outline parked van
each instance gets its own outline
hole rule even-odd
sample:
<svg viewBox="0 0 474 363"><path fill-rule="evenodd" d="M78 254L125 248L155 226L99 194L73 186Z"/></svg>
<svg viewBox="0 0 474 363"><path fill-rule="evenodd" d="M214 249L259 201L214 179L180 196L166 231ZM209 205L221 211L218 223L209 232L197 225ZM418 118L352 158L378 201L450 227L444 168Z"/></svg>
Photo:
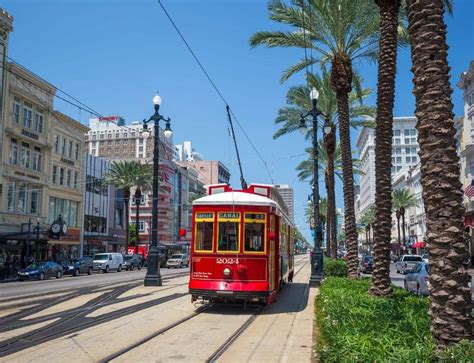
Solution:
<svg viewBox="0 0 474 363"><path fill-rule="evenodd" d="M123 265L123 257L121 253L100 253L93 256L93 266L94 270L102 270L105 274L111 270L115 270L119 273L122 269Z"/></svg>

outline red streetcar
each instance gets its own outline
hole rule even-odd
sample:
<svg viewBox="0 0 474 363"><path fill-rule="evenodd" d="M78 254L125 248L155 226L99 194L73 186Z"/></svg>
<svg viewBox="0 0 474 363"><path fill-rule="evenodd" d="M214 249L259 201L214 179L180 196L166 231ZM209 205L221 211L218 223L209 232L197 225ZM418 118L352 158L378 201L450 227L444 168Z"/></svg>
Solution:
<svg viewBox="0 0 474 363"><path fill-rule="evenodd" d="M251 184L247 189L233 191L226 183L208 186L208 196L195 200L193 204L193 230L191 246L191 261L189 291L192 296L192 301L199 299L214 301L256 301L271 304L282 287L292 280L294 272L294 250L293 225L288 216L288 210L277 189L270 185Z"/></svg>

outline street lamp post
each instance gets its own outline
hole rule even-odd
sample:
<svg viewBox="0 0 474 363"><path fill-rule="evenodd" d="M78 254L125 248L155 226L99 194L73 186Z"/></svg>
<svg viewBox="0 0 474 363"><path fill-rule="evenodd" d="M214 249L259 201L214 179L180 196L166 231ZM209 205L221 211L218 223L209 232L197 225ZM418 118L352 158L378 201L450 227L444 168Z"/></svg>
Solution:
<svg viewBox="0 0 474 363"><path fill-rule="evenodd" d="M141 199L142 195L140 186L137 186L134 197L135 197L136 215L136 222L135 226L136 232L136 237L135 254L137 254L138 256L139 250L139 215L140 211Z"/></svg>
<svg viewBox="0 0 474 363"><path fill-rule="evenodd" d="M302 133L306 133L306 117L312 116L312 135L313 157L313 211L314 225L313 250L311 253L311 270L310 285L319 285L323 277L323 254L322 245L323 235L322 226L320 221L319 198L319 186L318 179L319 175L318 164L318 116L324 115L317 107L317 102L319 94L316 88L314 86L310 93L312 108L309 112L301 116L299 128ZM324 134L329 134L333 128L326 118L326 121L323 128Z"/></svg>
<svg viewBox="0 0 474 363"><path fill-rule="evenodd" d="M167 123L164 132L165 137L170 138L172 134L170 126L170 118L165 118L159 114L159 110L161 102L161 98L158 93L154 96L153 101L155 112L148 120L143 120L143 131L148 133L148 123L153 121L154 129L154 141L153 164L153 177L152 196L153 200L152 205L152 242L149 250L147 262L147 272L144 281L144 286L161 286L162 282L159 264L158 241L158 201L159 179L158 173L159 169L159 121L163 120Z"/></svg>

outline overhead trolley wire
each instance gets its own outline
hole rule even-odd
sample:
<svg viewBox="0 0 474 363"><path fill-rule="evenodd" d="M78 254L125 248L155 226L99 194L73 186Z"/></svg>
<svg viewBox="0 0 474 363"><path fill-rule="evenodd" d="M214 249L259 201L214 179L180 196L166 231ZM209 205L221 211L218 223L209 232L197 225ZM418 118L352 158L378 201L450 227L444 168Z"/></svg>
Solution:
<svg viewBox="0 0 474 363"><path fill-rule="evenodd" d="M269 169L268 165L247 134L232 109L223 95L202 64L181 32L169 13L164 6L161 0L157 0L158 3L167 17L171 23L173 27L180 37L185 44L188 50L214 89L225 105L225 106L229 108L230 113L237 123L237 124L247 140L261 161L263 163L272 183L274 182L272 174Z"/></svg>

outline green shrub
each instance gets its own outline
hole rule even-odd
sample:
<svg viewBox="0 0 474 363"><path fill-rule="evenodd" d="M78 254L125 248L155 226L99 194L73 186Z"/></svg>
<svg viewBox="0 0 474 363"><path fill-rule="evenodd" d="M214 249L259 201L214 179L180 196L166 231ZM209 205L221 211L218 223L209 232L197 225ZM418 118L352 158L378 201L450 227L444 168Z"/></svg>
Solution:
<svg viewBox="0 0 474 363"><path fill-rule="evenodd" d="M353 280L331 277L324 280L320 288L320 293L316 300L316 316L318 331L317 351L320 362L414 362L451 361L462 362L472 360L474 346L472 342L461 343L440 355L435 355L434 350L435 345L430 333L430 318L428 314L429 299L414 296L399 288L394 288L394 296L390 298L384 298L369 296L367 292L370 286L370 279Z"/></svg>
<svg viewBox="0 0 474 363"><path fill-rule="evenodd" d="M324 261L323 270L325 278L326 277L347 277L348 273L348 270L346 260L325 258Z"/></svg>

